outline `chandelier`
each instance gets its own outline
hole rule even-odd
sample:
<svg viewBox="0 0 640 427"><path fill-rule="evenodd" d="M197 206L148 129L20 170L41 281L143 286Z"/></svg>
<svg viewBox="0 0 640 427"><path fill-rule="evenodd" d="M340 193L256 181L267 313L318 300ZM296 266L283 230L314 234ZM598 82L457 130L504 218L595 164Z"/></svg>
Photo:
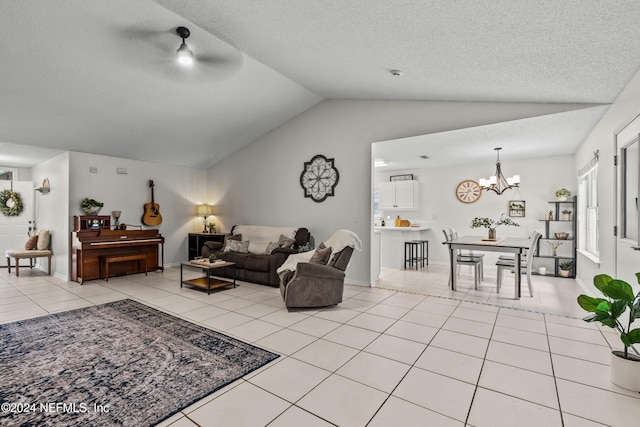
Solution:
<svg viewBox="0 0 640 427"><path fill-rule="evenodd" d="M499 152L502 148L500 147L494 148L497 153L496 170L495 175L491 176L487 179L481 178L479 181L480 189L493 191L500 196L505 190L519 187L520 179L520 175L515 175L512 177L505 178L501 170L501 163L499 159Z"/></svg>

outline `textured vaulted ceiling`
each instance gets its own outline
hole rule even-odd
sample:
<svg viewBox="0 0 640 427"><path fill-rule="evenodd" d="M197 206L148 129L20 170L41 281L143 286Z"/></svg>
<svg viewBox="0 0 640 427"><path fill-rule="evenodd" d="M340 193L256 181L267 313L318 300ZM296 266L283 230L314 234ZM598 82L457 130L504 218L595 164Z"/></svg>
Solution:
<svg viewBox="0 0 640 427"><path fill-rule="evenodd" d="M26 166L64 149L177 165L209 167L325 98L362 99L581 103L612 103L640 66L640 1L559 1L495 0L491 1L365 0L320 1L274 0L259 2L248 0L65 0L0 1L0 165ZM198 56L219 56L220 62L183 70L172 61L181 40L171 31L183 24L193 31L187 42ZM579 128L564 147L575 147L602 114L602 108L571 116L571 125ZM401 77L391 76L390 69L402 69Z"/></svg>

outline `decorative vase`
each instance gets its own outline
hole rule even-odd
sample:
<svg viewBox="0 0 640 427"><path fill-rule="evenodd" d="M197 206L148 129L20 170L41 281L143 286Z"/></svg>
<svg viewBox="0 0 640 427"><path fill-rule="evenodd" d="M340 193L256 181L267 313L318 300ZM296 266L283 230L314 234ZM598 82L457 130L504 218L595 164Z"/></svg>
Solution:
<svg viewBox="0 0 640 427"><path fill-rule="evenodd" d="M611 354L611 381L615 384L626 389L638 392L640 392L640 357L638 357L631 355L635 359L625 359L623 356L624 352L615 350Z"/></svg>
<svg viewBox="0 0 640 427"><path fill-rule="evenodd" d="M495 240L496 238L496 229L494 228L489 228L488 231L488 238L491 240Z"/></svg>

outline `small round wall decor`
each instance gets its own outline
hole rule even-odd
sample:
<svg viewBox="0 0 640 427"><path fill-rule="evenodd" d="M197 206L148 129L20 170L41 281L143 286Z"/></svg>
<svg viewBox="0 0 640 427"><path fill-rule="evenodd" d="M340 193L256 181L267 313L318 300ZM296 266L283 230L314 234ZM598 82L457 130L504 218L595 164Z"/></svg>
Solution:
<svg viewBox="0 0 640 427"><path fill-rule="evenodd" d="M314 201L320 203L330 196L334 196L334 191L339 179L339 173L335 166L333 158L329 159L322 155L318 154L313 157L309 162L304 162L304 167L300 177L300 183L304 191L304 196L309 197Z"/></svg>
<svg viewBox="0 0 640 427"><path fill-rule="evenodd" d="M19 193L8 189L6 189L0 192L0 210L4 216L18 216L22 212L23 208L23 202Z"/></svg>

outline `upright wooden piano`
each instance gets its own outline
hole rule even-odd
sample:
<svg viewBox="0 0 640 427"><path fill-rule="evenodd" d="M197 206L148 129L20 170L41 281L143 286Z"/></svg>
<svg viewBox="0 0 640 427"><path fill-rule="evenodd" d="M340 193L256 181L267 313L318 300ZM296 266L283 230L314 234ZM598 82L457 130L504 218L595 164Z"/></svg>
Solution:
<svg viewBox="0 0 640 427"><path fill-rule="evenodd" d="M74 220L74 230L71 235L71 262L72 280L82 283L86 281L100 278L104 273L103 264L105 257L122 256L132 254L145 254L147 271L164 270L164 237L155 229L141 230L110 230L109 216L76 216ZM140 263L133 260L110 264L108 271L110 277L127 274L140 273Z"/></svg>

